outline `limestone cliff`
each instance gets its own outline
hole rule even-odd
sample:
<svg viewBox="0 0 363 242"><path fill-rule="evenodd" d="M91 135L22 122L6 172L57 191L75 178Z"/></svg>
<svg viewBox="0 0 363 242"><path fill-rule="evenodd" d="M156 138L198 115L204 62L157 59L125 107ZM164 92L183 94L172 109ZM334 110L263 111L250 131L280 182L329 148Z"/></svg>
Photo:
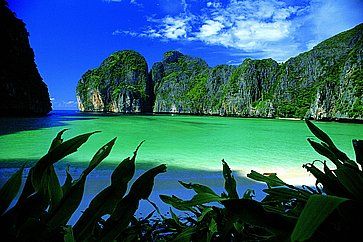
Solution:
<svg viewBox="0 0 363 242"><path fill-rule="evenodd" d="M129 50L117 52L106 58L98 68L87 71L82 77L77 86L77 94L78 106L81 111L91 111L114 112L130 113L151 112L150 96L151 84L148 75L148 69L146 61L139 53Z"/></svg>
<svg viewBox="0 0 363 242"><path fill-rule="evenodd" d="M153 67L152 72L157 84L155 88L156 102L154 106L154 112L194 113L201 114L215 114L248 117L289 117L322 119L326 120L335 119L363 119L363 23L354 28L327 39L309 51L292 58L280 64L271 59L257 60L246 59L242 64L235 68L225 65L210 68L203 64L193 70L192 58L179 53L174 56L175 62L171 65L164 60ZM167 73L165 67L169 68ZM183 70L187 68L187 73Z"/></svg>
<svg viewBox="0 0 363 242"><path fill-rule="evenodd" d="M204 109L200 105L205 103L205 96L202 96L204 91L209 70L207 63L203 60L199 58L195 58L184 55L177 51L170 51L165 53L162 62L154 64L154 65L151 71L154 85L155 99L153 112L160 112L183 113L203 113Z"/></svg>
<svg viewBox="0 0 363 242"><path fill-rule="evenodd" d="M80 81L77 90L80 109L86 111L138 112L151 111L158 113L206 114L251 117L281 117L312 118L321 120L342 119L363 119L363 23L354 28L327 39L310 50L290 59L283 63L278 63L271 59L256 60L246 59L238 66L220 65L213 68L209 67L204 60L183 54L178 51L169 51L165 53L161 62L155 63L148 76L146 63L142 56L133 51L124 51L113 54L98 68L87 72ZM134 56L128 59L124 56Z"/></svg>
<svg viewBox="0 0 363 242"><path fill-rule="evenodd" d="M15 15L8 7L5 1L0 0L0 34L1 38L0 51L0 116L17 115L25 116L32 115L46 115L51 109L51 105L47 87L43 81L37 69L34 59L34 53L29 44L28 33L23 22L15 16Z"/></svg>

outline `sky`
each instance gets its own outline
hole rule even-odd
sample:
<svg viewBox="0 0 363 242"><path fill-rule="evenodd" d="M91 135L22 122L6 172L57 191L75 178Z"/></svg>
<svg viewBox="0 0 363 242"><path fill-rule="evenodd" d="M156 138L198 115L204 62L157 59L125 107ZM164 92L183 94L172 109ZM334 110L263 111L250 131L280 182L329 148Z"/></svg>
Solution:
<svg viewBox="0 0 363 242"><path fill-rule="evenodd" d="M113 52L126 49L136 50L146 58L150 70L153 63L161 60L163 53L169 50L178 50L185 54L203 58L211 67L221 64L239 65L245 58L259 59L272 58L280 62L310 49L323 40L363 22L363 0L305 0L301 1L279 0L227 0L221 1L199 0L52 0L9 0L8 3L11 10L15 12L16 16L24 21L29 34L30 43L35 53L35 60L40 73L48 87L54 110L76 109L76 86L83 73L90 69L98 67L103 60Z"/></svg>

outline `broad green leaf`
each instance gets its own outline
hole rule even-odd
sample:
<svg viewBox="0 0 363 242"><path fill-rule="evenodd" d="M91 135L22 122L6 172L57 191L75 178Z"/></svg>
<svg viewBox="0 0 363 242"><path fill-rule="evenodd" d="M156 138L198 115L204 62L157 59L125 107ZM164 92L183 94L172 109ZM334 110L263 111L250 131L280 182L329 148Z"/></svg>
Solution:
<svg viewBox="0 0 363 242"><path fill-rule="evenodd" d="M173 212L171 208L170 209L169 211L171 216L174 221L179 227L183 227L183 225L180 221L177 215Z"/></svg>
<svg viewBox="0 0 363 242"><path fill-rule="evenodd" d="M63 196L61 200L57 205L50 213L47 219L48 225L52 228L59 226L64 226L68 221L74 212L78 207L82 199L84 191L84 187L87 175L104 159L105 159L110 152L115 141L116 137L109 142L98 150L92 159L89 166L82 172L80 179L74 182L67 192Z"/></svg>
<svg viewBox="0 0 363 242"><path fill-rule="evenodd" d="M115 208L117 204L123 197L127 189L127 184L132 178L135 172L135 159L131 159L128 157L121 162L116 168L113 172L111 176L111 185L107 187L95 196L95 197L90 203L89 207L85 210L80 218L76 223L73 228L75 236L77 240L85 240L92 235L92 231L95 225L100 218L106 214L111 214Z"/></svg>
<svg viewBox="0 0 363 242"><path fill-rule="evenodd" d="M188 189L192 189L197 193L208 193L212 194L217 195L212 189L204 185L192 183L185 183L181 181L178 182L183 186Z"/></svg>
<svg viewBox="0 0 363 242"><path fill-rule="evenodd" d="M140 176L132 185L129 192L117 205L111 216L107 219L101 232L101 237L100 241L112 241L118 238L121 232L127 227L131 220L139 205L139 201L142 199L148 199L152 190L154 183L154 179L158 174L166 172L166 165L162 164L147 171Z"/></svg>
<svg viewBox="0 0 363 242"><path fill-rule="evenodd" d="M132 158L129 157L123 160L114 170L111 175L111 182L110 186L101 191L91 202L88 208L84 212L80 218L77 222L74 227L74 233L77 240L85 240L92 235L92 231L95 225L100 219L103 215L107 214L111 214L114 210L117 204L123 197L127 189L127 185L134 175L135 171L135 161L138 150L144 141L142 141L137 147Z"/></svg>
<svg viewBox="0 0 363 242"><path fill-rule="evenodd" d="M285 200L296 199L302 201L307 201L307 200L311 194L312 193L310 193L306 191L305 192L301 191L297 191L289 188L283 187L278 187L274 188L271 188L262 190L269 195L272 195L280 199L287 199Z"/></svg>
<svg viewBox="0 0 363 242"><path fill-rule="evenodd" d="M21 185L23 170L24 170L24 166L21 167L21 168L10 177L0 190L0 215L1 215L7 210L11 203L18 193Z"/></svg>
<svg viewBox="0 0 363 242"><path fill-rule="evenodd" d="M71 226L65 226L64 242L74 242L76 241L73 235L73 231Z"/></svg>
<svg viewBox="0 0 363 242"><path fill-rule="evenodd" d="M73 179L69 171L69 164L66 168L66 179L62 187L62 190L63 194L67 193L72 184Z"/></svg>
<svg viewBox="0 0 363 242"><path fill-rule="evenodd" d="M219 202L224 200L227 198L222 198L219 196L214 194L206 193L198 193L190 200L185 201L175 196L170 197L165 195L160 195L160 199L164 202L170 205L179 210L183 210L192 211L194 206L201 205L208 203L215 202Z"/></svg>
<svg viewBox="0 0 363 242"><path fill-rule="evenodd" d="M98 150L91 160L88 167L83 171L83 174L87 176L97 165L109 155L115 142L117 138L116 136L115 138L110 141Z"/></svg>
<svg viewBox="0 0 363 242"><path fill-rule="evenodd" d="M69 189L67 193L64 194L60 202L54 208L49 215L46 220L47 223L50 228L55 228L59 226L65 226L72 215L79 206L83 196L84 191L84 187L86 179L86 176L82 176L79 180L75 181Z"/></svg>
<svg viewBox="0 0 363 242"><path fill-rule="evenodd" d="M254 180L264 182L269 186L271 187L282 186L286 186L287 184L277 177L275 173L272 173L267 175L263 175L253 170L246 176Z"/></svg>
<svg viewBox="0 0 363 242"><path fill-rule="evenodd" d="M236 199L238 198L238 194L236 188L236 182L232 174L232 172L230 168L227 163L223 160L222 159L223 169L223 176L225 180L225 190L227 191L228 195L229 198Z"/></svg>
<svg viewBox="0 0 363 242"><path fill-rule="evenodd" d="M349 191L344 188L344 187L338 179L327 170L327 174L319 170L314 164L309 163L304 165L303 164L303 168L307 169L307 171L311 173L317 180L317 183L321 183L323 186L325 194L326 192L328 195L345 196L349 196ZM326 167L325 170L327 169Z"/></svg>
<svg viewBox="0 0 363 242"><path fill-rule="evenodd" d="M49 178L47 186L48 188L48 192L50 195L50 206L49 211L53 211L51 210L59 203L63 196L63 192L57 176L54 169L53 165L52 165L46 170L48 170Z"/></svg>
<svg viewBox="0 0 363 242"><path fill-rule="evenodd" d="M197 230L197 229L193 227L188 227L180 233L178 233L176 237L171 241L174 242L190 242L191 240L191 236L198 231Z"/></svg>
<svg viewBox="0 0 363 242"><path fill-rule="evenodd" d="M39 186L43 175L47 168L51 165L60 160L68 155L73 153L77 151L79 147L87 141L89 137L99 131L88 133L77 136L59 144L53 149L52 149L35 164L32 171L31 178L32 184L36 192L41 188Z"/></svg>
<svg viewBox="0 0 363 242"><path fill-rule="evenodd" d="M208 227L207 238L207 242L210 242L213 237L213 235L217 232L218 232L217 224L215 220L212 218L210 222Z"/></svg>
<svg viewBox="0 0 363 242"><path fill-rule="evenodd" d="M283 234L288 233L292 230L296 220L294 218L282 215L282 214L270 212L266 211L260 203L256 201L248 199L230 199L221 202L226 208L234 222L238 220L242 222L242 221L251 225L262 227L268 230L274 234Z"/></svg>
<svg viewBox="0 0 363 242"><path fill-rule="evenodd" d="M25 199L35 192L34 187L33 187L31 179L33 171L34 169L32 168L34 167L30 168L26 179L24 187L18 200L16 206L20 205L21 203L25 201Z"/></svg>
<svg viewBox="0 0 363 242"><path fill-rule="evenodd" d="M350 160L346 154L338 149L328 135L316 126L310 121L306 119L306 123L311 132L319 139L324 142L319 145L325 147L325 152L320 146L319 148L316 144L312 144L313 148L319 153L325 156L332 160L337 166L335 158L340 160L345 163L349 164L352 166L356 167L356 165L354 161ZM326 150L330 150L334 155L333 158ZM311 143L311 141L307 140Z"/></svg>
<svg viewBox="0 0 363 242"><path fill-rule="evenodd" d="M116 185L121 184L128 183L134 175L135 171L135 162L138 150L144 142L143 140L137 147L133 153L133 157L130 159L129 157L125 159L116 167L111 176L111 186L112 184Z"/></svg>
<svg viewBox="0 0 363 242"><path fill-rule="evenodd" d="M308 127L313 134L319 139L327 144L331 147L335 147L334 143L333 142L329 136L323 131L315 125L310 121L306 119L305 121Z"/></svg>
<svg viewBox="0 0 363 242"><path fill-rule="evenodd" d="M185 201L173 195L171 196L163 195L159 195L160 198L163 202L168 204L179 210L186 211L196 211L193 207L188 204L185 203Z"/></svg>
<svg viewBox="0 0 363 242"><path fill-rule="evenodd" d="M129 194L130 194L140 200L141 199L147 199L150 195L151 194L154 183L154 179L156 175L166 172L167 168L165 164L162 164L147 171L138 178L132 185Z"/></svg>
<svg viewBox="0 0 363 242"><path fill-rule="evenodd" d="M50 147L48 152L60 145L63 141L62 136L64 132L68 130L69 129L64 129L60 131L53 140Z"/></svg>
<svg viewBox="0 0 363 242"><path fill-rule="evenodd" d="M198 215L197 221L200 222L204 219L204 216L205 218L208 214L213 212L213 208L209 207L205 207L202 211L201 215L199 217Z"/></svg>
<svg viewBox="0 0 363 242"><path fill-rule="evenodd" d="M332 151L333 150L329 149L330 148L321 144L311 140L312 139L307 139L307 140L315 151L320 154L326 157L333 162L336 166L337 167L341 166L342 164L337 157Z"/></svg>
<svg viewBox="0 0 363 242"><path fill-rule="evenodd" d="M363 140L353 140L352 143L353 141L353 146L355 151L356 161L357 163L361 165L362 169L363 167Z"/></svg>
<svg viewBox="0 0 363 242"><path fill-rule="evenodd" d="M334 172L340 182L345 188L347 190L352 194L354 198L360 200L362 203L363 199L363 174L360 170L351 168L352 167L345 166L341 166L341 167L335 170Z"/></svg>
<svg viewBox="0 0 363 242"><path fill-rule="evenodd" d="M305 241L311 238L311 236L315 233L319 226L339 205L348 200L349 199L344 198L326 195L312 195L307 202L296 224L291 237L291 241L295 242L296 241Z"/></svg>

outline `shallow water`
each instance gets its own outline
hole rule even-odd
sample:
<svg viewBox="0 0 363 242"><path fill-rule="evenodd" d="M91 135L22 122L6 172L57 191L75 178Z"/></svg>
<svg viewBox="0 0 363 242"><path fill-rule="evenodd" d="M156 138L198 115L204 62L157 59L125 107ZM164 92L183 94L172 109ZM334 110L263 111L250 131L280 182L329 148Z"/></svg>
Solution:
<svg viewBox="0 0 363 242"><path fill-rule="evenodd" d="M131 154L140 141L146 140L140 150L137 162L141 165L148 165L164 163L170 167L201 170L221 170L221 159L226 160L233 170L238 170L244 173L254 169L266 172L276 172L286 177L305 173L300 165L322 157L315 153L306 141L311 135L303 121L260 119L249 119L218 117L178 116L163 115L157 116L118 115L103 116L92 114L83 114L72 111L56 111L50 116L43 118L21 119L0 119L0 128L0 161L5 165L4 160L8 165L29 160L37 160L46 152L53 137L63 128L70 129L63 135L66 139L78 134L99 130L103 132L92 136L88 142L80 148L78 152L66 158L64 161L80 163L88 162L97 149L114 137L119 137L111 154L103 163L117 163ZM363 139L363 124L329 123L318 123L319 126L329 134L339 147L352 155L351 139L356 138Z"/></svg>

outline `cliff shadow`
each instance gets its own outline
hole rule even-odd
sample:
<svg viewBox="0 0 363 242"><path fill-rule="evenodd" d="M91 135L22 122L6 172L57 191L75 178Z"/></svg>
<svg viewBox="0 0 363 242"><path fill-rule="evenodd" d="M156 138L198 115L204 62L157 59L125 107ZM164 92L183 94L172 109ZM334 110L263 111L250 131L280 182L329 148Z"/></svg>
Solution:
<svg viewBox="0 0 363 242"><path fill-rule="evenodd" d="M162 202L159 195L164 194L169 196L174 195L183 199L191 199L195 192L185 188L177 181L189 182L201 184L208 186L218 194L224 193L224 180L222 171L211 171L181 168L174 166L168 166L167 172L159 175L155 178L155 182L153 190L149 198L155 203L164 215L169 211L169 205ZM99 165L95 170L91 172L87 178L84 195L80 205L69 221L70 224L74 224L88 206L90 202L95 196L99 192L110 184L110 178L112 172L119 162L106 162ZM240 198L247 189L254 189L256 200L262 200L266 194L262 191L267 186L263 183L256 182L239 174L237 171L232 172L237 183L237 190ZM66 175L65 168L70 165L69 171L73 179L77 179L88 164L86 163L61 161L55 164L55 170L58 175L61 185L65 181ZM11 160L0 160L0 187L13 175L25 161L19 161L27 159ZM151 163L136 162L136 171L132 180L130 181L129 186L144 172L152 167L161 164ZM147 201L142 201L135 215L139 217L145 216L155 209ZM25 180L30 168L36 161L33 160L26 163L26 167L23 174L22 185L24 187ZM178 215L182 212L175 211Z"/></svg>
<svg viewBox="0 0 363 242"><path fill-rule="evenodd" d="M77 111L53 111L46 116L42 117L0 117L0 136L28 130L34 130L44 128L56 127L68 125L65 123L71 121L84 120L88 120L97 119L94 116L90 117L90 114L84 114Z"/></svg>

